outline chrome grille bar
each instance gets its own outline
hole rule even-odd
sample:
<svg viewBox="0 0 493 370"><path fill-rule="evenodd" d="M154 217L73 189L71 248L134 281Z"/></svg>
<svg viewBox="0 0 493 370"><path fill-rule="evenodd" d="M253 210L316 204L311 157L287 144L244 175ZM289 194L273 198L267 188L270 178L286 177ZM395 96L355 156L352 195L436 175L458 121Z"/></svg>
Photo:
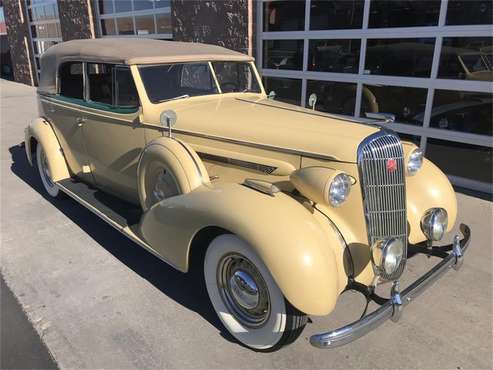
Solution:
<svg viewBox="0 0 493 370"><path fill-rule="evenodd" d="M405 247L404 257L397 271L391 275L380 275L387 280L396 280L402 273L406 262L407 248L407 222L404 169L404 154L400 140L395 134L383 131L370 136L361 143L358 149L358 163L367 227L369 246L373 245L376 241L393 237L402 240ZM392 171L388 169L389 162L396 161L396 169Z"/></svg>

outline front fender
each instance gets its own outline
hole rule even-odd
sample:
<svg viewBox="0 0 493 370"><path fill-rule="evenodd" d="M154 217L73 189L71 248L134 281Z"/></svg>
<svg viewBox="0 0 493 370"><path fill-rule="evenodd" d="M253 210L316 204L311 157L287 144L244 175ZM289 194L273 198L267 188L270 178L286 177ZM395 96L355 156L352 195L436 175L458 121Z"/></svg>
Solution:
<svg viewBox="0 0 493 370"><path fill-rule="evenodd" d="M25 147L28 160L31 165L33 164L31 142L32 137L37 141L37 145L41 145L46 155L51 176L54 182L62 180L70 177L70 174L58 140L49 122L42 118L36 118L25 130Z"/></svg>
<svg viewBox="0 0 493 370"><path fill-rule="evenodd" d="M427 239L421 230L420 223L422 217L428 209L437 207L446 209L448 216L448 225L447 232L451 231L456 221L457 215L457 202L455 192L450 182L444 173L435 165L430 161L425 158L421 169L413 176L406 177L406 189L407 211L409 226L409 242L415 244L423 241Z"/></svg>
<svg viewBox="0 0 493 370"><path fill-rule="evenodd" d="M170 198L155 205L144 214L140 226L141 233L146 241L161 256L183 271L187 271L191 243L195 235L205 227L216 226L227 230L245 240L266 264L279 287L290 303L303 312L314 315L326 315L334 308L338 296L346 284L346 281L340 281L340 269L343 269L342 260L333 248L340 248L339 243L335 243L337 236L328 232L314 216L311 211L284 193L277 193L273 196L262 193L238 184L223 184L215 187L203 186L190 193Z"/></svg>

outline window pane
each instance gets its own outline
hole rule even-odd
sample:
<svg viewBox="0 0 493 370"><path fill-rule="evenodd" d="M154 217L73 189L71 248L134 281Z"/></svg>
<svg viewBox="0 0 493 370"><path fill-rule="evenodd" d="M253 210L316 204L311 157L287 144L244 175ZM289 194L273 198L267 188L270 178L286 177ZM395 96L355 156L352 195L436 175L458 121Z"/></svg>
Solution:
<svg viewBox="0 0 493 370"><path fill-rule="evenodd" d="M301 70L303 62L303 50L304 40L269 40L264 42L263 67L266 68L278 69Z"/></svg>
<svg viewBox="0 0 493 370"><path fill-rule="evenodd" d="M363 15L364 0L312 0L310 14L310 29L313 30L336 29L348 29L361 28Z"/></svg>
<svg viewBox="0 0 493 370"><path fill-rule="evenodd" d="M268 1L264 2L264 27L263 29L265 32L270 31L287 31L304 30L305 6L305 1L294 0L282 1Z"/></svg>
<svg viewBox="0 0 493 370"><path fill-rule="evenodd" d="M364 117L366 112L381 113L390 113L396 115L396 122L401 123L417 125L422 125L422 123L425 107L427 94L427 90L423 88L418 88L400 87L377 85L363 85L361 109L361 116Z"/></svg>
<svg viewBox="0 0 493 370"><path fill-rule="evenodd" d="M112 105L113 103L112 99L113 95L112 86L112 65L106 64L102 64L88 63L87 68L89 84L89 99L92 101Z"/></svg>
<svg viewBox="0 0 493 370"><path fill-rule="evenodd" d="M443 170L446 174L465 178L492 184L493 180L492 172L493 166L493 154L491 148L474 145L452 142L430 138L427 143L426 152L426 157Z"/></svg>
<svg viewBox="0 0 493 370"><path fill-rule="evenodd" d="M486 81L493 81L492 54L493 56L493 38L489 37L447 37L443 39L438 75L438 78L475 80Z"/></svg>
<svg viewBox="0 0 493 370"><path fill-rule="evenodd" d="M315 109L321 111L330 113L354 116L357 85L352 83L345 83L322 81L309 81L307 82L306 107L308 104L309 96L314 92L317 96L317 101Z"/></svg>
<svg viewBox="0 0 493 370"><path fill-rule="evenodd" d="M182 77L182 73L185 65L189 72L192 64L163 64L164 65L146 66L139 67L139 71L145 87L148 96L152 103L157 103L185 95L194 96L213 94L217 93L215 85L206 89L203 85L191 87L189 83L185 83L181 86ZM210 71L207 63L192 63L197 67L194 71L201 71L202 74L210 75ZM207 79L212 80L212 76L202 76L193 76L202 82Z"/></svg>
<svg viewBox="0 0 493 370"><path fill-rule="evenodd" d="M257 80L249 64L237 62L213 62L213 67L220 86L223 93L236 92L251 92L260 93L260 88Z"/></svg>
<svg viewBox="0 0 493 370"><path fill-rule="evenodd" d="M446 25L464 25L471 24L469 25L482 24L493 24L493 1L489 0L449 0L448 4L446 20Z"/></svg>
<svg viewBox="0 0 493 370"><path fill-rule="evenodd" d="M432 61L433 57L435 40L434 38L421 38L419 39L369 39L367 45L365 74L387 75L413 77L430 77Z"/></svg>
<svg viewBox="0 0 493 370"><path fill-rule="evenodd" d="M111 0L99 0L98 6L99 4L99 10L100 14L114 13L113 12L113 1Z"/></svg>
<svg viewBox="0 0 493 370"><path fill-rule="evenodd" d="M436 90L433 101L433 107L431 115L430 126L436 128L491 136L493 129L493 94L485 93L465 92L441 90Z"/></svg>
<svg viewBox="0 0 493 370"><path fill-rule="evenodd" d="M151 0L134 0L134 10L140 10L153 9L153 1Z"/></svg>
<svg viewBox="0 0 493 370"><path fill-rule="evenodd" d="M285 78L269 77L264 77L264 87L267 93L274 91L276 95L275 99L281 101L292 104L299 105L301 104L301 89L302 81L298 79Z"/></svg>
<svg viewBox="0 0 493 370"><path fill-rule="evenodd" d="M130 17L124 17L120 18L117 18L117 22L118 30L119 35L132 35L134 34L133 23L133 19Z"/></svg>
<svg viewBox="0 0 493 370"><path fill-rule="evenodd" d="M60 68L59 73L60 95L74 98L83 99L83 78L82 63L64 63Z"/></svg>
<svg viewBox="0 0 493 370"><path fill-rule="evenodd" d="M171 6L170 1L171 0L155 0L155 4L156 8L169 7Z"/></svg>
<svg viewBox="0 0 493 370"><path fill-rule="evenodd" d="M102 19L101 22L101 31L103 35L115 35L116 33L115 23L114 19Z"/></svg>
<svg viewBox="0 0 493 370"><path fill-rule="evenodd" d="M116 67L115 74L115 94L116 100L115 105L121 107L137 107L139 104L138 95L131 72L128 67Z"/></svg>
<svg viewBox="0 0 493 370"><path fill-rule="evenodd" d="M372 0L370 9L369 28L394 27L432 26L438 25L438 20L441 0L416 0L412 1L406 0Z"/></svg>
<svg viewBox="0 0 493 370"><path fill-rule="evenodd" d="M361 40L310 40L309 45L309 51L308 70L313 71L352 73L358 73Z"/></svg>
<svg viewBox="0 0 493 370"><path fill-rule="evenodd" d="M157 33L162 34L171 34L172 32L171 22L171 18L170 14L158 14L156 15L157 29Z"/></svg>
<svg viewBox="0 0 493 370"><path fill-rule="evenodd" d="M136 16L135 18L137 34L140 35L150 34L154 34L155 33L155 29L154 16L152 15L147 15L145 16Z"/></svg>
<svg viewBox="0 0 493 370"><path fill-rule="evenodd" d="M132 11L132 5L131 0L116 0L115 3L115 12L127 12Z"/></svg>

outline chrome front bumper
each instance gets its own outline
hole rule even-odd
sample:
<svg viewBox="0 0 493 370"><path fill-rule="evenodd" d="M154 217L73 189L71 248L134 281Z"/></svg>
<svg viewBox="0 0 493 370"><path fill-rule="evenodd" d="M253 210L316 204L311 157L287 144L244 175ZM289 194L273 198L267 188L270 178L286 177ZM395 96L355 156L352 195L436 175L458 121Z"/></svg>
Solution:
<svg viewBox="0 0 493 370"><path fill-rule="evenodd" d="M470 230L468 226L461 224L460 230L464 237L461 241L457 234L452 245L441 247L434 247L430 250L430 254L444 258L438 264L400 293L398 289L398 283L394 283L391 292L391 297L382 304L378 309L373 312L350 324L329 332L314 335L310 337L310 343L314 346L320 348L333 348L347 344L363 336L379 326L387 320L391 319L396 322L400 316L402 308L409 303L420 294L447 271L451 268L458 270L462 264L463 260L463 255L469 245L470 237Z"/></svg>

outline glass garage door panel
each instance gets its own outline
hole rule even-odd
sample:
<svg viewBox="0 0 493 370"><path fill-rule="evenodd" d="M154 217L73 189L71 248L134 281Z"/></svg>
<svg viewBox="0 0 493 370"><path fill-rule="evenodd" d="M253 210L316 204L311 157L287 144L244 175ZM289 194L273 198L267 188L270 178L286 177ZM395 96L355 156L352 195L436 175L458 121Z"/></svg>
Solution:
<svg viewBox="0 0 493 370"><path fill-rule="evenodd" d="M276 94L276 100L282 101L288 103L298 105L301 103L301 91L302 83L300 79L282 78L264 77L264 87L267 93L274 91Z"/></svg>
<svg viewBox="0 0 493 370"><path fill-rule="evenodd" d="M365 74L413 77L430 77L431 70L435 45L435 38L401 38L399 39L369 39L367 44L365 70Z"/></svg>
<svg viewBox="0 0 493 370"><path fill-rule="evenodd" d="M267 41L264 41L263 68L294 70L301 70L303 65L303 54L304 40L271 40Z"/></svg>
<svg viewBox="0 0 493 370"><path fill-rule="evenodd" d="M353 115L355 109L356 93L357 85L354 83L343 83L323 81L315 81L309 80L307 83L307 99L305 103L307 107L309 96L313 93L317 93L317 99L316 110L322 111L335 114L348 115Z"/></svg>
<svg viewBox="0 0 493 370"><path fill-rule="evenodd" d="M438 78L457 79L479 81L493 81L493 37L444 37L440 57L440 61L438 74Z"/></svg>
<svg viewBox="0 0 493 370"><path fill-rule="evenodd" d="M296 31L303 30L304 28L305 1L295 0L284 0L280 1L267 1L263 3L264 20L263 29L265 32L280 31Z"/></svg>
<svg viewBox="0 0 493 370"><path fill-rule="evenodd" d="M430 26L437 26L438 20L440 10L441 0L418 0L412 1L404 0L371 0L370 7L369 28L399 27Z"/></svg>
<svg viewBox="0 0 493 370"><path fill-rule="evenodd" d="M493 24L493 1L489 0L448 0L446 23L448 25L468 25Z"/></svg>
<svg viewBox="0 0 493 370"><path fill-rule="evenodd" d="M447 130L458 131L467 133L492 136L493 126L493 94L472 92L451 91L445 90L436 90L434 98L430 121L430 127Z"/></svg>
<svg viewBox="0 0 493 370"><path fill-rule="evenodd" d="M310 7L310 30L350 29L362 28L363 16L364 0L312 0Z"/></svg>
<svg viewBox="0 0 493 370"><path fill-rule="evenodd" d="M330 40L322 39L320 40L310 40L309 45L308 70L313 71L347 73L357 73L359 65L360 55L361 40L357 39L344 40Z"/></svg>
<svg viewBox="0 0 493 370"><path fill-rule="evenodd" d="M427 143L426 156L429 159L442 169L446 174L473 180L492 184L493 180L493 154L491 148L474 145L453 142L430 138Z"/></svg>
<svg viewBox="0 0 493 370"><path fill-rule="evenodd" d="M423 121L427 95L427 89L421 88L397 87L393 86L373 85L363 85L361 108L361 116L364 117L366 112L371 112L390 113L396 115L396 121L400 123L423 126Z"/></svg>

